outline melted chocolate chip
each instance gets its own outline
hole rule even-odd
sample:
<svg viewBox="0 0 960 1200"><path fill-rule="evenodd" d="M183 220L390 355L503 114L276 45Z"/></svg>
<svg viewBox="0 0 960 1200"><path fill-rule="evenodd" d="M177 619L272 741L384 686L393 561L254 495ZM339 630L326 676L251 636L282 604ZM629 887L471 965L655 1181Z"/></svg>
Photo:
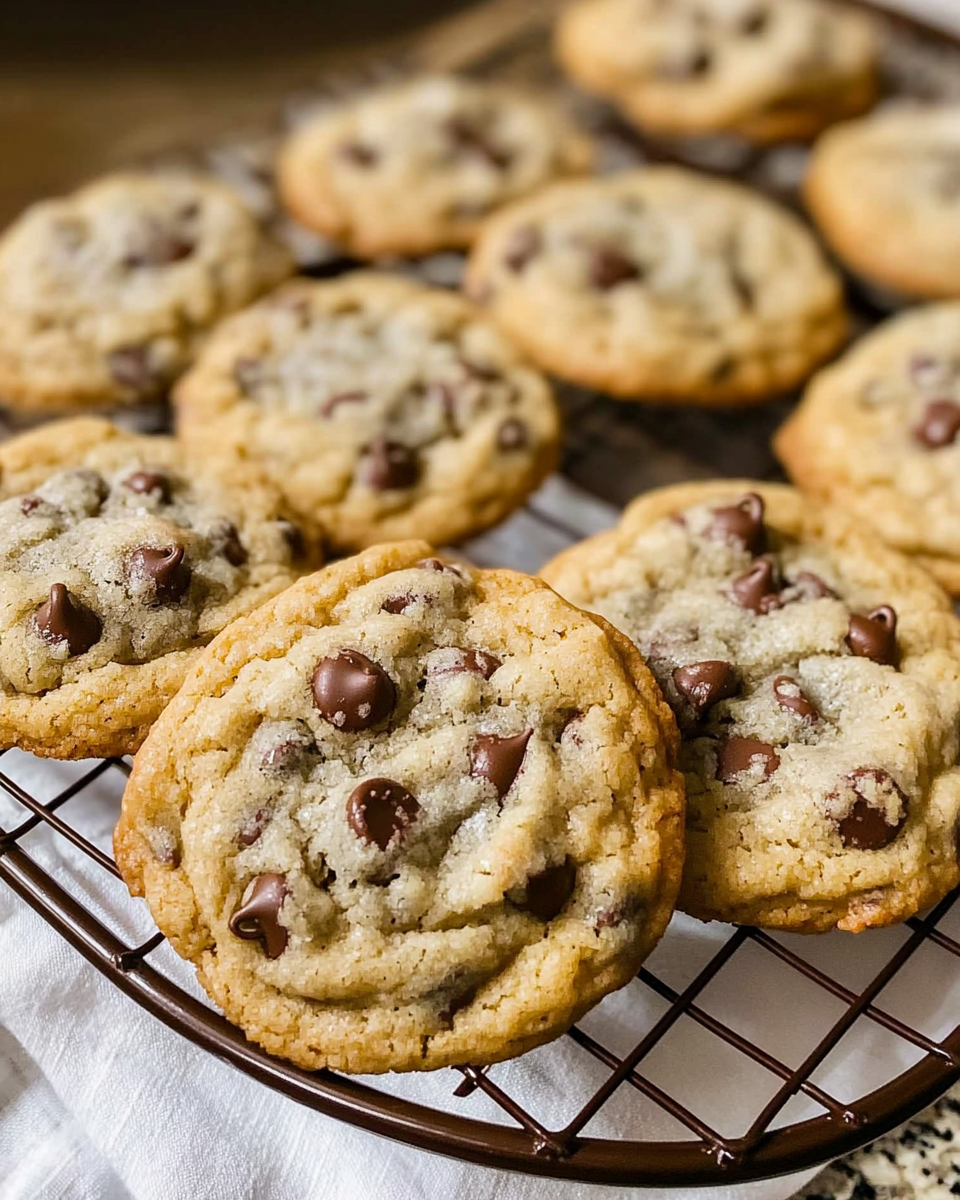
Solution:
<svg viewBox="0 0 960 1200"><path fill-rule="evenodd" d="M240 539L239 533L235 525L228 521L224 520L215 525L209 534L211 545L214 552L223 556L233 567L240 567L248 561L248 554Z"/></svg>
<svg viewBox="0 0 960 1200"><path fill-rule="evenodd" d="M119 385L128 389L137 396L149 396L158 390L161 381L150 362L150 349L148 345L137 344L118 347L107 355L108 368L113 379Z"/></svg>
<svg viewBox="0 0 960 1200"><path fill-rule="evenodd" d="M461 580L464 578L462 571L456 566L450 563L446 563L437 558L425 558L416 562L414 566L418 568L440 573L450 574Z"/></svg>
<svg viewBox="0 0 960 1200"><path fill-rule="evenodd" d="M191 257L196 248L195 242L171 230L155 228L132 250L123 258L123 265L128 269L171 265Z"/></svg>
<svg viewBox="0 0 960 1200"><path fill-rule="evenodd" d="M354 166L362 168L369 168L374 166L379 162L380 154L373 146L357 141L342 143L337 149L337 153L340 158Z"/></svg>
<svg viewBox="0 0 960 1200"><path fill-rule="evenodd" d="M397 782L383 778L375 778L363 782L355 788L348 799L346 812L348 824L357 837L367 844L376 844L383 852L395 840L402 840L420 810L420 805L414 796Z"/></svg>
<svg viewBox="0 0 960 1200"><path fill-rule="evenodd" d="M275 873L265 873L254 878L244 892L241 904L229 919L229 929L238 939L259 941L269 959L275 959L281 956L286 948L288 940L288 932L279 920L279 915L287 894L286 879L284 875Z"/></svg>
<svg viewBox="0 0 960 1200"><path fill-rule="evenodd" d="M745 772L752 772L762 765L763 774L762 778L766 779L773 775L780 765L780 759L773 746L756 739L733 736L722 743L718 752L717 778L726 783L735 782L738 776Z"/></svg>
<svg viewBox="0 0 960 1200"><path fill-rule="evenodd" d="M522 272L529 262L541 252L543 240L540 230L534 226L520 226L514 230L508 238L504 254L504 263L511 270L516 273Z"/></svg>
<svg viewBox="0 0 960 1200"><path fill-rule="evenodd" d="M417 451L401 443L390 441L384 438L377 438L368 445L362 465L362 480L376 491L405 489L414 486L420 474L420 465Z"/></svg>
<svg viewBox="0 0 960 1200"><path fill-rule="evenodd" d="M712 521L707 531L708 535L717 540L723 540L738 543L753 556L761 554L767 549L767 533L763 522L764 514L764 503L761 497L754 493L748 493L734 505L714 510Z"/></svg>
<svg viewBox="0 0 960 1200"><path fill-rule="evenodd" d="M396 615L401 615L418 603L430 603L431 597L409 593L387 597L380 606L381 611Z"/></svg>
<svg viewBox="0 0 960 1200"><path fill-rule="evenodd" d="M960 431L960 406L951 400L939 400L928 403L920 420L913 430L914 439L922 445L930 449L936 449L951 445L955 442Z"/></svg>
<svg viewBox="0 0 960 1200"><path fill-rule="evenodd" d="M588 268L590 281L594 288L603 291L609 291L623 283L640 279L642 274L638 265L626 255L613 247L598 246L594 248L590 256Z"/></svg>
<svg viewBox="0 0 960 1200"><path fill-rule="evenodd" d="M781 708L793 712L803 721L814 722L821 716L815 706L806 698L796 680L786 675L780 675L773 681L773 691L776 699Z"/></svg>
<svg viewBox="0 0 960 1200"><path fill-rule="evenodd" d="M494 655L482 650L458 650L455 657L448 661L441 662L430 666L427 673L430 678L436 678L452 674L472 673L480 675L487 681L502 664Z"/></svg>
<svg viewBox="0 0 960 1200"><path fill-rule="evenodd" d="M31 494L23 497L20 501L20 511L22 515L28 516L33 514L45 503L41 497Z"/></svg>
<svg viewBox="0 0 960 1200"><path fill-rule="evenodd" d="M846 642L854 656L868 658L881 665L897 666L899 655L896 636L897 619L895 611L889 606L884 605L877 608L865 616L857 614L851 614Z"/></svg>
<svg viewBox="0 0 960 1200"><path fill-rule="evenodd" d="M486 129L478 122L465 117L453 117L446 124L447 136L460 154L469 155L482 159L498 170L505 170L513 160L513 153L495 143Z"/></svg>
<svg viewBox="0 0 960 1200"><path fill-rule="evenodd" d="M576 867L568 857L563 863L553 866L534 876L528 878L526 886L526 898L521 907L542 921L548 922L554 919L564 908L573 893L576 881Z"/></svg>
<svg viewBox="0 0 960 1200"><path fill-rule="evenodd" d="M133 473L123 481L123 487L138 495L150 495L156 493L161 503L169 503L172 495L171 483L168 477L158 472L150 470L142 470Z"/></svg>
<svg viewBox="0 0 960 1200"><path fill-rule="evenodd" d="M500 451L507 452L515 451L526 447L529 442L529 432L525 423L517 418L512 417L504 420L497 433L497 446Z"/></svg>
<svg viewBox="0 0 960 1200"><path fill-rule="evenodd" d="M495 735L481 735L475 741L471 755L471 776L484 778L492 783L501 799L507 794L522 766L528 741L532 735L532 728L514 736L499 737Z"/></svg>
<svg viewBox="0 0 960 1200"><path fill-rule="evenodd" d="M259 768L269 774L282 774L303 766L309 755L316 753L317 748L308 725L303 720L286 720L282 721L265 721L257 730L253 737L254 748L259 756Z"/></svg>
<svg viewBox="0 0 960 1200"><path fill-rule="evenodd" d="M776 566L772 558L763 556L756 560L748 570L732 582L729 596L739 606L760 615L764 615L781 606Z"/></svg>
<svg viewBox="0 0 960 1200"><path fill-rule="evenodd" d="M102 631L101 621L86 608L74 601L65 585L61 583L54 583L50 588L48 600L38 607L33 616L33 626L36 632L45 643L52 646L67 645L70 657L75 657L88 651L100 638Z"/></svg>
<svg viewBox="0 0 960 1200"><path fill-rule="evenodd" d="M131 556L129 567L131 577L151 583L157 603L171 603L181 598L189 589L192 571L184 560L185 552L182 546L172 544L162 548L138 547Z"/></svg>
<svg viewBox="0 0 960 1200"><path fill-rule="evenodd" d="M326 399L320 409L320 415L325 418L331 417L340 406L364 402L368 399L368 393L362 390L352 390L335 393Z"/></svg>
<svg viewBox="0 0 960 1200"><path fill-rule="evenodd" d="M901 788L885 770L872 768L860 768L844 776L844 781L858 797L846 816L838 821L838 833L845 847L854 849L875 850L884 848L895 839L907 818L908 800ZM896 798L900 815L893 824L889 823L886 812L887 805L892 798ZM839 798L835 792L831 799Z"/></svg>
<svg viewBox="0 0 960 1200"><path fill-rule="evenodd" d="M236 839L237 844L243 848L248 848L256 843L261 836L269 821L270 815L269 811L265 809L258 809L253 815L244 822L237 834Z"/></svg>
<svg viewBox="0 0 960 1200"><path fill-rule="evenodd" d="M708 660L675 669L672 676L673 681L678 691L692 706L698 716L703 714L713 705L721 700L734 696L739 687L736 671L731 663L720 660Z"/></svg>
<svg viewBox="0 0 960 1200"><path fill-rule="evenodd" d="M338 729L351 732L369 729L386 719L393 711L397 699L396 688L390 676L377 664L358 651L347 648L336 656L322 659L314 671L312 685L315 704L321 715Z"/></svg>

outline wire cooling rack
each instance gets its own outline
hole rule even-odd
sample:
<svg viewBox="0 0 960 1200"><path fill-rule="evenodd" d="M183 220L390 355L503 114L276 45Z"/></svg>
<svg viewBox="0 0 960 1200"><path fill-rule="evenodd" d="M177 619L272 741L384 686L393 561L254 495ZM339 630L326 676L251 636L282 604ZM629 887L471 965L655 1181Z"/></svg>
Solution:
<svg viewBox="0 0 960 1200"><path fill-rule="evenodd" d="M94 870L117 878L117 868L92 831L84 800L130 770L122 759L83 764L67 787L26 788L20 751L0 753L0 810L16 814L0 828L0 878L120 990L179 1034L295 1101L388 1137L469 1161L556 1178L638 1185L715 1185L763 1178L808 1168L855 1149L908 1119L960 1078L960 1030L947 1006L916 1004L917 998L960 996L960 907L957 893L897 930L807 939L746 928L700 927L679 916L636 980L554 1043L530 1054L554 1103L534 1105L515 1064L437 1072L419 1092L405 1093L386 1076L370 1081L324 1072L308 1073L266 1054L178 981L160 933L132 945L95 914L87 893L42 866L30 840L45 831L52 844L89 858ZM790 398L752 412L717 414L620 404L570 389L561 394L567 425L563 475L615 506L648 487L719 474L777 477L768 438L790 405ZM457 68L556 85L543 20L527 17L549 6L499 3L490 22L475 13L456 35L429 39L430 53L413 54L404 68ZM720 139L672 145L643 143L599 105L573 99L600 137L608 165L672 158L742 179L793 204L805 156L796 146L760 152ZM616 511L553 480L508 523L469 547L475 561L535 569L539 562L613 519ZM166 165L200 164L233 182L292 245L304 271L329 275L347 267L334 250L291 224L275 209L269 167L280 124L251 136L166 157ZM908 20L884 17L886 87L926 98L960 97L960 44ZM354 76L309 86L289 105L289 119L355 86ZM876 322L889 302L850 279L850 297L862 329ZM454 255L417 264L393 264L437 282L455 282L461 263ZM785 1029L780 998L803 992L806 1018L801 1031ZM692 1087L689 1060L700 1056L714 1076ZM394 72L396 65L367 69L361 83ZM123 897L114 916L143 911ZM594 1019L613 1005L614 1021ZM729 1107L737 1108L736 1123L722 1118ZM727 1072L712 1069L726 1055Z"/></svg>

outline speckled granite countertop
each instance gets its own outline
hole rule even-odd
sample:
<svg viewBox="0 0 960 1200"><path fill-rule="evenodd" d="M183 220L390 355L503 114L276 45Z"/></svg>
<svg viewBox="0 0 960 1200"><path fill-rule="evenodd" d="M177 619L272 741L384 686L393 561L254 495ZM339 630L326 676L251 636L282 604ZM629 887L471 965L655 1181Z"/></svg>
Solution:
<svg viewBox="0 0 960 1200"><path fill-rule="evenodd" d="M957 1086L918 1118L855 1154L825 1169L795 1200L913 1200L916 1196L926 1200L949 1200L960 1195L960 1086Z"/></svg>

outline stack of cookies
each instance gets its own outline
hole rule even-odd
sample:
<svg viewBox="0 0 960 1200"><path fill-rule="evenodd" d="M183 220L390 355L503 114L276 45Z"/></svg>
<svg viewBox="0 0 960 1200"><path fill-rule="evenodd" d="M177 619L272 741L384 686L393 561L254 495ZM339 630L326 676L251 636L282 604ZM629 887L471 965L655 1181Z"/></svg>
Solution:
<svg viewBox="0 0 960 1200"><path fill-rule="evenodd" d="M864 930L907 919L960 883L960 626L943 586L960 595L960 308L944 301L960 293L960 113L927 109L862 116L877 99L877 42L869 18L823 0L578 0L559 18L554 45L563 68L651 140L721 137L757 145L817 137L805 193L815 225L742 185L670 165L595 176L593 142L556 100L492 82L431 75L359 97L306 122L280 149L276 180L287 211L359 264L333 279L307 279L228 187L197 175L116 175L30 209L0 237L0 400L13 418L41 424L0 446L0 744L59 759L136 754L114 843L122 876L230 1019L262 1046L305 1067L370 1072L496 1062L549 1040L638 971L674 912L793 931ZM441 549L503 521L558 465L561 426L550 377L628 402L723 408L762 404L804 385L849 336L843 280L831 253L872 287L942 302L897 318L817 376L775 445L799 487L728 479L667 488L636 499L616 528L564 552L537 577L483 568ZM392 267L438 251L467 252L462 294L419 283ZM103 416L171 398L176 436L131 434Z"/></svg>

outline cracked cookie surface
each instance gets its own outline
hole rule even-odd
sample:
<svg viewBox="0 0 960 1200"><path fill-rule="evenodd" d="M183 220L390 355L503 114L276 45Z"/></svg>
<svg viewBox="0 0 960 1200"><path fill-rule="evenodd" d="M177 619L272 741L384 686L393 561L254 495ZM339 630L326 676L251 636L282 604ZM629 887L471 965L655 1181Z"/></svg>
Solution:
<svg viewBox="0 0 960 1200"><path fill-rule="evenodd" d="M628 982L668 922L682 862L682 782L673 765L677 729L636 649L612 628L569 606L537 579L438 560L425 542L379 546L309 577L227 631L210 647L136 759L115 841L117 860L132 892L145 895L160 926L229 1017L265 1048L307 1067L372 1072L498 1061L555 1037L604 994Z"/></svg>
<svg viewBox="0 0 960 1200"><path fill-rule="evenodd" d="M443 76L417 79L361 97L328 114L314 118L293 134L281 154L277 176L282 196L294 215L359 258L399 255L415 256L471 244L483 220L496 208L558 177L587 173L593 157L589 140L550 101L506 86Z"/></svg>
<svg viewBox="0 0 960 1200"><path fill-rule="evenodd" d="M821 233L842 261L868 280L907 296L935 299L960 298L960 108L946 107L893 108L861 120L848 122L828 132L815 146L804 186L806 204Z"/></svg>
<svg viewBox="0 0 960 1200"><path fill-rule="evenodd" d="M636 124L651 133L674 135L732 133L760 143L812 137L830 123L866 110L876 97L876 36L866 15L819 0L580 0L565 11L557 25L556 50L563 67L587 90L609 98Z"/></svg>
<svg viewBox="0 0 960 1200"><path fill-rule="evenodd" d="M283 517L278 493L251 467L223 464L215 477L190 460L171 439L136 436L99 419L80 418L50 425L0 445L0 746L15 746L52 757L77 758L132 753L181 682L196 655L224 626L282 589L302 571L305 548L299 529Z"/></svg>
<svg viewBox="0 0 960 1200"><path fill-rule="evenodd" d="M652 167L590 181L558 184L508 208L489 222L471 256L466 289L541 366L572 382L623 397L708 405L758 402L801 381L843 341L847 326L840 280L827 263L809 231L790 213L742 187L676 168Z"/></svg>
<svg viewBox="0 0 960 1200"><path fill-rule="evenodd" d="M813 380L801 404L775 437L775 449L795 482L804 489L840 506L875 529L892 546L919 559L954 596L960 593L960 304L943 304L915 309L883 325Z"/></svg>
<svg viewBox="0 0 960 1200"><path fill-rule="evenodd" d="M789 487L724 481L667 488L636 500L617 528L568 551L546 567L543 576L572 602L602 614L637 643L679 719L682 738L681 763L687 782L687 860L679 905L694 916L803 931L865 928L901 921L942 896L958 882L960 627L946 596L925 573L837 511L825 510Z"/></svg>
<svg viewBox="0 0 960 1200"><path fill-rule="evenodd" d="M268 238L237 196L222 184L193 177L168 177L129 174L105 177L66 197L41 202L28 209L0 238L0 402L12 409L38 413L133 404L161 399L170 384L187 366L213 323L277 284L295 269L288 252Z"/></svg>
<svg viewBox="0 0 960 1200"><path fill-rule="evenodd" d="M176 394L179 433L201 457L231 446L266 469L299 517L320 527L333 548L347 551L390 538L418 536L440 544L470 536L502 519L538 486L556 463L560 423L549 383L526 363L494 325L459 296L385 274L357 273L332 282L294 282L221 326Z"/></svg>

